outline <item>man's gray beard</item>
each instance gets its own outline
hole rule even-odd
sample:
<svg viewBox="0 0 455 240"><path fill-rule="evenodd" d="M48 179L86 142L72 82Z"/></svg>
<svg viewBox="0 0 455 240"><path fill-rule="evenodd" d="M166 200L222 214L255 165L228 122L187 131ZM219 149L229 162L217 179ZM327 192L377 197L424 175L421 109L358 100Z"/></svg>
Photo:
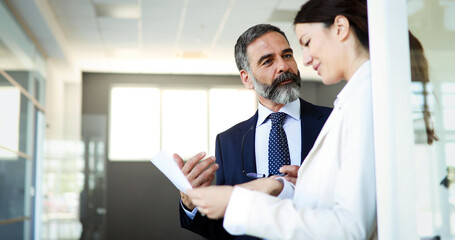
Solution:
<svg viewBox="0 0 455 240"><path fill-rule="evenodd" d="M260 96L270 100L276 103L285 105L286 104L295 100L300 97L299 96L300 92L300 87L295 84L291 84L281 85L278 87L274 93L270 93L271 90L267 84L259 82L254 76L253 74L249 73L249 74L252 78L255 91Z"/></svg>

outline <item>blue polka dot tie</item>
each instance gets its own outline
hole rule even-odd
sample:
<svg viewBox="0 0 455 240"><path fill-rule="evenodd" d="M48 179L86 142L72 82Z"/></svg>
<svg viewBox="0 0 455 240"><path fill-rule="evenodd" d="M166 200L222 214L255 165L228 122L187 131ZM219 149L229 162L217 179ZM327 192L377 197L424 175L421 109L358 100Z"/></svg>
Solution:
<svg viewBox="0 0 455 240"><path fill-rule="evenodd" d="M286 113L278 112L277 113L273 113L268 116L272 120L272 125L271 130L269 136L268 159L269 163L269 175L275 175L280 174L279 169L281 166L290 164L290 157L287 139L286 134L283 128L283 122L287 115Z"/></svg>

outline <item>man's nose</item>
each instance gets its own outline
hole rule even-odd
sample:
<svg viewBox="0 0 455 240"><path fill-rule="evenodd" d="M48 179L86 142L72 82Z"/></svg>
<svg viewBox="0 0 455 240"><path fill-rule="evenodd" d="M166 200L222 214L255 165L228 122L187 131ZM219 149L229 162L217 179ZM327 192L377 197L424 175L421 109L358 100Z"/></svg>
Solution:
<svg viewBox="0 0 455 240"><path fill-rule="evenodd" d="M290 69L290 67L287 61L286 61L282 58L281 57L279 61L279 65L278 67L279 73L286 72Z"/></svg>

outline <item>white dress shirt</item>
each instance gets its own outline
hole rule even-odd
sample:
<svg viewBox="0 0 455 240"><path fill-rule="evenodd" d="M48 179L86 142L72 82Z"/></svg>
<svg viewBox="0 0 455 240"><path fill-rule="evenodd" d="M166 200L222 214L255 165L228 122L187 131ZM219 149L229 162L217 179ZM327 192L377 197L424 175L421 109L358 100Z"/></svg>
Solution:
<svg viewBox="0 0 455 240"><path fill-rule="evenodd" d="M289 103L279 110L279 112L283 112L288 115L283 122L283 128L286 133L290 156L290 164L299 166L301 162L301 137L300 100L297 99ZM274 112L259 103L258 106L258 118L256 126L255 145L256 167L258 173L268 175L268 145L269 135L271 128L271 120L267 117ZM282 191L278 197L283 199L293 197L294 185L283 178L278 178L278 180L282 182L284 186ZM194 219L197 211L197 207L191 212L182 207L189 218Z"/></svg>
<svg viewBox="0 0 455 240"><path fill-rule="evenodd" d="M299 170L293 199L280 199L263 193L235 187L228 204L224 219L224 227L230 234L237 235L245 234L270 239L377 239L376 222L376 202L372 114L371 93L370 61L366 61L357 71L338 95L334 105L335 107L319 135L312 149L306 158Z"/></svg>

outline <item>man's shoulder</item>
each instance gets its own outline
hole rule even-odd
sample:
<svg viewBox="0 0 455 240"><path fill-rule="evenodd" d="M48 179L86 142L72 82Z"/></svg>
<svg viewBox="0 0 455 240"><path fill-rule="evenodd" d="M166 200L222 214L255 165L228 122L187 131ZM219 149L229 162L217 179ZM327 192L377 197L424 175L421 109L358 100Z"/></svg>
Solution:
<svg viewBox="0 0 455 240"><path fill-rule="evenodd" d="M304 115L314 115L327 118L330 114L333 109L333 108L322 106L316 105L304 100L301 98L300 97L301 109L301 114Z"/></svg>
<svg viewBox="0 0 455 240"><path fill-rule="evenodd" d="M257 121L257 111L253 116L248 119L243 121L236 124L224 131L218 134L221 136L228 136L232 134L237 134L240 132L248 131L253 125L254 127Z"/></svg>

